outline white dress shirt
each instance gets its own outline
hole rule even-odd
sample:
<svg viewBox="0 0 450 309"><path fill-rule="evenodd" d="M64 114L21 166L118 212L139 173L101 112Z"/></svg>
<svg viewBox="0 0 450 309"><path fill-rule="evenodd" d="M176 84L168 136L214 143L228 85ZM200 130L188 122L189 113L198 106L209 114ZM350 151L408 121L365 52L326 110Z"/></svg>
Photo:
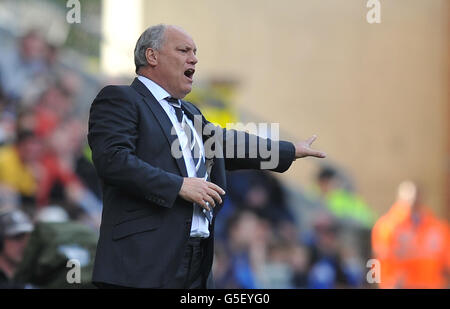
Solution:
<svg viewBox="0 0 450 309"><path fill-rule="evenodd" d="M179 123L173 106L172 106L164 99L171 96L166 90L151 80L143 76L138 75L138 79L146 86L162 107L166 113L175 129L182 149L183 157L187 172L188 177L196 177L196 170L191 151L188 145L188 138L184 130ZM190 236L193 237L200 237L205 238L209 237L209 223L199 206L193 206L193 212ZM202 140L198 135L194 127L192 121L186 117L186 122L190 127L197 141L199 141L200 150L204 155L204 146Z"/></svg>

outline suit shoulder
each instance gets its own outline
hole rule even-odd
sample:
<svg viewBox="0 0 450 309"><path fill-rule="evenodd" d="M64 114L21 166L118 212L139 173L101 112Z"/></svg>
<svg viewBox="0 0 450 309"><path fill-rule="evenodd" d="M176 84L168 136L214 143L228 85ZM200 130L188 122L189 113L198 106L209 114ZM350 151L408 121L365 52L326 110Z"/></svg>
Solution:
<svg viewBox="0 0 450 309"><path fill-rule="evenodd" d="M131 86L125 85L108 85L101 89L96 98L96 100L101 99L122 99L129 98L133 96L136 96L136 92Z"/></svg>
<svg viewBox="0 0 450 309"><path fill-rule="evenodd" d="M202 114L199 108L194 104L188 101L182 100L183 103L186 107L199 113Z"/></svg>

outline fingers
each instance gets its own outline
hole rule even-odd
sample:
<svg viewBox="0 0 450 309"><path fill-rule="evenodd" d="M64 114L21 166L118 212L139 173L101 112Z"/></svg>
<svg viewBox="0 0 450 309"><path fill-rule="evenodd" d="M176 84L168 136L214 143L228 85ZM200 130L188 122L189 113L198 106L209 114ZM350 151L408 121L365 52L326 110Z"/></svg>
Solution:
<svg viewBox="0 0 450 309"><path fill-rule="evenodd" d="M318 158L326 158L326 153L322 151L318 151L311 148L311 144L317 139L317 135L315 133L313 136L304 141L298 142L300 143L295 144L295 159L300 158L302 158L310 156Z"/></svg>
<svg viewBox="0 0 450 309"><path fill-rule="evenodd" d="M208 188L204 195L203 196L203 201L202 207L204 206L205 209L210 210L210 208L211 207L215 207L217 205L215 204L220 204L222 203L222 199L219 194L218 192L220 192L220 194L224 194L225 192L221 188L214 184L209 182L207 182ZM210 207L206 206L206 202L208 201Z"/></svg>
<svg viewBox="0 0 450 309"><path fill-rule="evenodd" d="M210 210L218 204L222 204L222 199L220 195L224 195L225 191L218 186L201 178L191 178L196 185L197 190L193 190L198 192L198 196L193 201L203 208L209 211Z"/></svg>
<svg viewBox="0 0 450 309"><path fill-rule="evenodd" d="M209 187L210 188L214 190L218 193L222 195L226 194L225 193L225 191L221 188L215 184L211 182L207 182L207 183Z"/></svg>
<svg viewBox="0 0 450 309"><path fill-rule="evenodd" d="M215 207L215 203L212 197L208 195L204 195L203 198L202 203L200 203L198 204L207 210L211 210L211 207Z"/></svg>
<svg viewBox="0 0 450 309"><path fill-rule="evenodd" d="M316 136L315 134L306 141L309 146L317 139L317 134Z"/></svg>
<svg viewBox="0 0 450 309"><path fill-rule="evenodd" d="M211 189L208 191L208 195L214 199L219 204L223 203L222 202L222 200L219 194L215 191ZM214 204L213 207L215 206Z"/></svg>
<svg viewBox="0 0 450 309"><path fill-rule="evenodd" d="M319 158L326 158L326 153L319 151L312 151L307 155Z"/></svg>

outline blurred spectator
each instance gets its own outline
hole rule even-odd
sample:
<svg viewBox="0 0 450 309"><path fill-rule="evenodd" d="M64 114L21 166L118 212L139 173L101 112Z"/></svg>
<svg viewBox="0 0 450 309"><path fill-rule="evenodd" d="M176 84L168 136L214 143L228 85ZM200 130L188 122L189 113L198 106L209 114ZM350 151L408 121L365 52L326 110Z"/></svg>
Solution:
<svg viewBox="0 0 450 309"><path fill-rule="evenodd" d="M257 216L254 212L248 211L243 211L235 214L230 218L228 228L228 249L231 256L230 266L231 268L231 275L234 279L237 288L259 288L256 273L259 269L264 258L265 250L266 245L270 236L270 226L268 226L268 222Z"/></svg>
<svg viewBox="0 0 450 309"><path fill-rule="evenodd" d="M327 213L323 213L315 219L314 230L315 230L314 237L309 245L311 257L311 269L308 280L308 288L323 288L328 289L332 288L353 287L357 287L361 285L362 272L361 267L352 260L347 258L343 259L344 256L340 246L339 237L338 239L339 227L337 221Z"/></svg>
<svg viewBox="0 0 450 309"><path fill-rule="evenodd" d="M16 143L11 145L5 145L0 147L0 182L9 186L17 191L22 196L22 200L29 201L34 201L37 190L37 185L35 175L38 171L38 161L42 154L43 148L40 142L31 131L26 130L18 133Z"/></svg>
<svg viewBox="0 0 450 309"><path fill-rule="evenodd" d="M243 171L237 171L227 174L227 178L228 189L231 201L237 209L245 209L253 211L263 218L275 225L286 221L293 222L293 217L288 208L282 186L276 177L268 171L255 171L245 170Z"/></svg>
<svg viewBox="0 0 450 309"><path fill-rule="evenodd" d="M0 59L0 88L2 88L7 98L11 100L20 100L23 96L27 88L31 88L31 84L38 74L45 72L45 65L43 59L45 52L45 42L40 33L36 30L32 29L21 38L17 46L15 46L11 49L1 51L2 56Z"/></svg>
<svg viewBox="0 0 450 309"><path fill-rule="evenodd" d="M274 175L268 172L260 171L243 170L241 171L235 171L231 173L227 172L227 180L228 188L220 216L216 222L215 232L216 238L226 238L226 223L235 212L243 210L248 210L256 214L260 217L266 220L277 229L282 227L285 232L289 229L288 225L294 225L294 219L288 207L284 192L280 183Z"/></svg>
<svg viewBox="0 0 450 309"><path fill-rule="evenodd" d="M36 134L41 137L46 137L55 132L58 127L69 115L73 107L71 99L63 89L57 85L50 85L44 92L33 108L33 112L36 118L35 127L34 129Z"/></svg>
<svg viewBox="0 0 450 309"><path fill-rule="evenodd" d="M414 183L410 181L404 181L399 186L397 192L397 199L388 212L379 218L372 229L372 250L374 257L380 261L381 268L380 272L382 280L379 284L379 287L384 288L394 288L396 285L396 277L397 267L395 264L395 258L392 251L394 232L401 222L405 220L410 213L411 205L413 204L417 194L417 189Z"/></svg>
<svg viewBox="0 0 450 309"><path fill-rule="evenodd" d="M415 184L411 182L401 184L399 192L405 197L400 203L396 203L388 215L374 231L375 241L374 253L378 255L384 263L381 268L387 266L389 271L387 278L381 277L381 287L411 288L448 288L448 277L450 266L450 238L448 224L436 218L423 202L421 189ZM387 228L386 235L379 235L383 233L382 227ZM384 239L380 236L387 238L387 242L383 244ZM381 246L378 242L381 237Z"/></svg>
<svg viewBox="0 0 450 309"><path fill-rule="evenodd" d="M273 240L268 243L267 248L265 248L264 253L260 251L261 258L265 259L260 261L257 269L256 269L261 288L280 289L292 288L293 278L292 278L294 270L292 268L290 261L291 248L288 243L287 243L273 239Z"/></svg>
<svg viewBox="0 0 450 309"><path fill-rule="evenodd" d="M291 284L292 288L308 288L308 276L310 264L310 254L308 250L305 246L302 245L290 246L290 251L288 254L288 258L292 271Z"/></svg>
<svg viewBox="0 0 450 309"><path fill-rule="evenodd" d="M339 222L339 242L343 248L345 246L347 252L352 252L351 255L355 255L353 259L358 259L362 261L368 260L371 255L370 240L371 229L375 219L375 215L369 206L355 193L351 190L351 186L348 180L346 180L343 174L332 167L325 166L320 169L316 176L316 180L318 191L318 197L322 204L324 204L331 214L336 217Z"/></svg>
<svg viewBox="0 0 450 309"><path fill-rule="evenodd" d="M15 209L0 213L0 288L22 288L26 285L19 283L22 282L13 279L18 267L24 256L24 250L28 242L30 233L33 231L34 227L27 215L19 210Z"/></svg>
<svg viewBox="0 0 450 309"><path fill-rule="evenodd" d="M358 196L354 193L344 188L340 181L340 178L336 170L330 167L324 167L319 172L317 176L317 183L320 195L324 200L326 205L331 212L338 218L345 220L362 227L370 229L374 222L374 214L367 204Z"/></svg>
<svg viewBox="0 0 450 309"><path fill-rule="evenodd" d="M9 210L16 208L20 205L20 198L15 190L8 186L0 183L0 213L3 213Z"/></svg>
<svg viewBox="0 0 450 309"><path fill-rule="evenodd" d="M219 240L216 245L216 257L214 269L215 280L218 288L303 288L307 286L308 260L308 254L305 247L299 245L296 238L286 241L276 235L274 227L270 222L252 210L243 210L230 215L227 225L227 234L225 238Z"/></svg>
<svg viewBox="0 0 450 309"><path fill-rule="evenodd" d="M96 247L98 236L96 232L82 224L73 221L67 220L68 216L63 209L57 206L52 206L38 212L37 217L39 220L36 224L24 253L24 258L18 267L15 277L17 281L28 283L37 288L93 288L91 281ZM69 260L75 261L80 267L80 283L70 283L67 279L67 274L72 269L66 266Z"/></svg>

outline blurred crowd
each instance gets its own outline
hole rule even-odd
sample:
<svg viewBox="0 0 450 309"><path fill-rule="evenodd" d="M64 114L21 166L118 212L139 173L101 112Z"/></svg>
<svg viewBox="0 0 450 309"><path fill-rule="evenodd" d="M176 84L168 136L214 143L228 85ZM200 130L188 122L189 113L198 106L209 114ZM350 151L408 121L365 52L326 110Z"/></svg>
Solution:
<svg viewBox="0 0 450 309"><path fill-rule="evenodd" d="M217 226L214 270L217 287L224 288L360 288L366 285L366 272L365 263L370 255L370 230L374 217L368 206L354 193L342 188L337 171L329 167L324 167L318 172L315 189L305 196L306 200L291 201L285 188L272 173L259 171L239 171L228 174L228 195ZM300 216L308 215L309 226L303 226Z"/></svg>
<svg viewBox="0 0 450 309"><path fill-rule="evenodd" d="M397 199L387 213L378 218L364 201L348 187L344 178L335 168L323 167L317 172L316 185L305 198L290 202L285 198L289 194L271 173L255 171L242 171L229 173L229 197L226 202L216 234L216 255L214 267L216 283L219 288L327 288L450 288L450 238L448 222L438 219L424 203L422 191L416 183L407 180L399 185ZM306 215L308 224L301 217Z"/></svg>
<svg viewBox="0 0 450 309"><path fill-rule="evenodd" d="M89 155L85 150L87 129L86 120L77 113L76 97L80 91L80 77L58 64L58 50L46 42L37 31L31 30L20 39L18 44L1 51L0 66L0 108L1 112L0 127L0 183L15 191L11 195L17 194L20 198L21 206L31 213L39 210L47 205L64 203L74 216L84 216L83 220L98 226L96 221L101 210L100 187L95 177L95 171L89 161Z"/></svg>
<svg viewBox="0 0 450 309"><path fill-rule="evenodd" d="M93 256L101 214L101 187L90 159L90 152L86 145L87 117L81 113L78 98L83 93L81 76L61 64L59 57L60 49L46 41L38 30L31 30L11 44L2 44L0 50L0 220L1 224L0 285L19 286L11 281L15 277L21 277L19 287L26 283L39 287L55 287L54 282L65 281L66 260L91 252L85 264L90 265ZM84 232L92 236L79 238ZM89 240L84 247L79 244Z"/></svg>
<svg viewBox="0 0 450 309"><path fill-rule="evenodd" d="M369 288L448 287L448 271L450 263L448 225L437 218L422 204L418 188L415 184L401 186L398 200L389 212L378 219L369 206L348 184L340 171L330 165L318 168L314 187L296 197L272 173L260 171L237 171L227 175L228 188L224 206L216 221L214 275L217 288ZM81 112L80 97L84 91L80 75L59 63L60 49L48 43L38 31L31 30L9 46L0 49L0 288L25 288L90 287L90 279L101 215L101 186L91 161L89 148L86 143L87 115ZM67 283L68 260L79 260L81 268L81 286ZM374 285L368 278L367 260L376 258L381 262L380 279Z"/></svg>

